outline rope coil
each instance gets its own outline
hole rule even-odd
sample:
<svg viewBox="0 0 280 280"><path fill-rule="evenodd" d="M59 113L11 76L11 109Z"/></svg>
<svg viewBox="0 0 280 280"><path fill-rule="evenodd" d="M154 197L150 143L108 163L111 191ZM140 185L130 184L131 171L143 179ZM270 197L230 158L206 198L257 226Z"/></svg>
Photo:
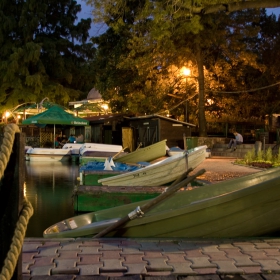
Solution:
<svg viewBox="0 0 280 280"><path fill-rule="evenodd" d="M10 247L9 251L3 265L0 276L0 280L10 280L13 275L16 265L17 265L17 261L21 252L27 227L29 220L33 214L33 208L30 202L25 199L23 201L23 207L18 220L16 226ZM15 133L20 132L19 127L14 124L10 124L5 127L3 142L0 149L0 178L2 178L10 157L15 137Z"/></svg>

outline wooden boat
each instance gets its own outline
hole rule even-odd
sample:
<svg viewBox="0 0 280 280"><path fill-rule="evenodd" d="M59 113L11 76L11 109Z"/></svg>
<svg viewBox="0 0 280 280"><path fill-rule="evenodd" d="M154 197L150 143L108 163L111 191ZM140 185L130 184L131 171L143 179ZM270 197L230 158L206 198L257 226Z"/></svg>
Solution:
<svg viewBox="0 0 280 280"><path fill-rule="evenodd" d="M124 155L119 156L113 160L116 162L129 163L146 162L150 162L166 155L166 139L150 145L142 148L140 148L130 153L128 153Z"/></svg>
<svg viewBox="0 0 280 280"><path fill-rule="evenodd" d="M189 152L184 151L181 153L174 154L174 155L135 171L106 178L98 180L99 184L110 186L162 186L171 182L175 180L185 171L189 168L195 168L201 163L205 160L207 146L201 146L188 151Z"/></svg>
<svg viewBox="0 0 280 280"><path fill-rule="evenodd" d="M139 218L129 221L121 227L109 233L106 237L117 237L140 238L149 237L166 238L223 238L246 237L254 237L272 234L280 229L280 217L279 213L280 209L280 168L275 168L265 171L261 171L257 173L197 188L190 191L180 191L156 206ZM48 238L51 237L67 237L90 236L95 235L109 226L114 224L134 211L137 206L142 206L148 201L142 201L108 209L76 216L64 220L53 225L44 231L43 236Z"/></svg>
<svg viewBox="0 0 280 280"><path fill-rule="evenodd" d="M123 151L123 147L120 145L103 144L97 143L84 143L80 149L79 161L82 165L83 164L89 161L105 161L108 157L112 157L116 155L116 154L120 154L124 153Z"/></svg>
<svg viewBox="0 0 280 280"><path fill-rule="evenodd" d="M180 154L169 157L144 167L137 170L114 176L109 177L98 180L98 183L108 186L161 186L171 182L175 180L183 173L187 170L188 166L187 154Z"/></svg>
<svg viewBox="0 0 280 280"><path fill-rule="evenodd" d="M145 162L149 162L164 156L166 155L166 143L167 139L160 141L151 145L141 148L129 153L125 153L123 152L119 154L114 158L114 162L130 163ZM97 159L94 157L92 157L86 153L85 154L80 156L80 163L82 164L86 163L90 161L96 161ZM103 158L98 160L101 160L100 161L105 159ZM117 154L113 155L114 156Z"/></svg>
<svg viewBox="0 0 280 280"><path fill-rule="evenodd" d="M25 155L25 159L28 161L71 161L71 150L69 149L64 149L44 148L30 148L26 151Z"/></svg>

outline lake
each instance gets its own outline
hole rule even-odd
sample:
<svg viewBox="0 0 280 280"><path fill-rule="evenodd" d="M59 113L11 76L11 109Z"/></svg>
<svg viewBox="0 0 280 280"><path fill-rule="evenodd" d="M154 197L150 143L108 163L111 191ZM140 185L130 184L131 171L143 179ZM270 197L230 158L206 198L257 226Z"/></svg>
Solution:
<svg viewBox="0 0 280 280"><path fill-rule="evenodd" d="M78 164L65 162L32 162L26 161L26 176L24 188L24 194L31 203L35 212L29 221L27 230L26 237L43 237L43 231L48 227L64 219L75 215L74 208L72 204L72 195L74 188L77 183L77 179L79 172L79 168Z"/></svg>

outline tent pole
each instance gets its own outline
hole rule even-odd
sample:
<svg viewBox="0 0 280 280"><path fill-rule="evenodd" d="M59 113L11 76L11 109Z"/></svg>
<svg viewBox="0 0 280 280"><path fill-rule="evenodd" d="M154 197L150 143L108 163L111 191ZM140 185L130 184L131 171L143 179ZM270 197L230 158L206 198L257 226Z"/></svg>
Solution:
<svg viewBox="0 0 280 280"><path fill-rule="evenodd" d="M54 137L53 135L54 139L53 137L54 145L54 149L55 147L55 123L54 126Z"/></svg>

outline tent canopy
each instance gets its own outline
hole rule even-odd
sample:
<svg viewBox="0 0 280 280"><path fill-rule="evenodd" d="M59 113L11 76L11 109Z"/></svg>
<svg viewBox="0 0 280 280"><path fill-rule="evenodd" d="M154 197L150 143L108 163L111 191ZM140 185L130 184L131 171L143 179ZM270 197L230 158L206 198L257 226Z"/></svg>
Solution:
<svg viewBox="0 0 280 280"><path fill-rule="evenodd" d="M61 125L82 126L89 125L89 121L82 118L77 117L72 114L67 112L62 108L60 106L54 105L56 106L53 106L49 109L43 112L28 118L27 119L22 121L23 126L24 125L28 125L33 124L37 125L48 124Z"/></svg>

